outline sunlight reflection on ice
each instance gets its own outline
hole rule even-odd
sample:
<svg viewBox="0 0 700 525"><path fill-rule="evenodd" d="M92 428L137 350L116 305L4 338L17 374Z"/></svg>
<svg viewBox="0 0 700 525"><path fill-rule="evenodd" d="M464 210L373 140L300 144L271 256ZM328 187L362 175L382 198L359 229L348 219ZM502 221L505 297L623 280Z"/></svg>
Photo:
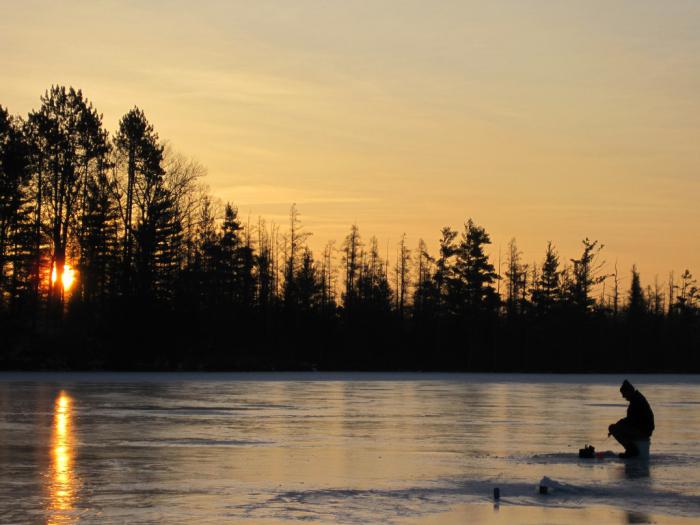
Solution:
<svg viewBox="0 0 700 525"><path fill-rule="evenodd" d="M51 480L49 486L50 503L48 523L56 525L71 522L70 512L73 510L75 497L75 481L73 469L73 440L71 419L72 415L72 399L62 390L55 402L52 444Z"/></svg>

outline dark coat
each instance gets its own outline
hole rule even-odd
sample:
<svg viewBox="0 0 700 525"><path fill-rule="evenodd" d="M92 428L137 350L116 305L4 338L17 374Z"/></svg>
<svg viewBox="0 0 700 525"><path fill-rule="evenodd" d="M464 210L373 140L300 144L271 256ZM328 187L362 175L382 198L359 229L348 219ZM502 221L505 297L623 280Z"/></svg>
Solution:
<svg viewBox="0 0 700 525"><path fill-rule="evenodd" d="M630 399L626 419L628 424L637 429L646 437L650 437L655 427L654 420L654 416L650 406L645 397L639 391L635 390Z"/></svg>

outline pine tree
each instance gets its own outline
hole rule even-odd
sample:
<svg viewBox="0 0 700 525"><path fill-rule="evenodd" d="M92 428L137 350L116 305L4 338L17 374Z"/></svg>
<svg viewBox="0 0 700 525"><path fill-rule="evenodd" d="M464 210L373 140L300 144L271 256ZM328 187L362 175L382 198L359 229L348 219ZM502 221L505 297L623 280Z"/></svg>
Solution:
<svg viewBox="0 0 700 525"><path fill-rule="evenodd" d="M370 240L368 253L361 251L358 257L360 261L357 279L355 284L357 308L367 315L387 314L391 311L392 295L388 280L387 262L382 259L379 253L378 240L373 236Z"/></svg>
<svg viewBox="0 0 700 525"><path fill-rule="evenodd" d="M258 250L256 258L256 277L257 299L258 307L265 311L268 309L273 302L275 297L274 288L274 251L271 236L267 231L265 223L263 219L259 219L257 230L258 236Z"/></svg>
<svg viewBox="0 0 700 525"><path fill-rule="evenodd" d="M222 259L220 239L216 226L212 200L207 196L203 196L199 209L199 216L196 229L196 248L194 264L194 272L197 277L196 281L199 294L199 300L201 304L210 309L222 305L224 291L222 285L221 265Z"/></svg>
<svg viewBox="0 0 700 525"><path fill-rule="evenodd" d="M426 243L421 238L416 253L416 283L413 296L413 310L414 316L419 317L431 315L435 311L438 301L438 292L435 284L433 268L435 264L434 260L428 252Z"/></svg>
<svg viewBox="0 0 700 525"><path fill-rule="evenodd" d="M322 284L320 276L311 251L307 246L303 251L295 279L297 291L297 307L303 312L308 313L312 311L316 311L321 306L322 298Z"/></svg>
<svg viewBox="0 0 700 525"><path fill-rule="evenodd" d="M244 228L238 217L238 210L230 204L225 205L224 217L219 238L219 243L217 271L220 275L218 282L224 297L222 301L238 310L245 308L252 308L254 302L255 282L253 274L254 260L254 254L251 244L249 232L244 232Z"/></svg>
<svg viewBox="0 0 700 525"><path fill-rule="evenodd" d="M458 311L462 309L462 313L475 313L479 311L495 311L499 301L497 293L493 285L499 277L483 248L490 243L490 238L485 229L476 225L470 218L466 224L456 251L456 260L454 270L454 276L450 281L451 304L457 306Z"/></svg>
<svg viewBox="0 0 700 525"><path fill-rule="evenodd" d="M360 249L361 251L361 240L358 225L352 225L350 233L346 237L343 244L342 249L343 256L342 261L345 268L345 291L343 295L343 304L347 313L351 311L357 299L357 281L359 272L361 268Z"/></svg>
<svg viewBox="0 0 700 525"><path fill-rule="evenodd" d="M90 304L96 301L103 303L107 298L116 294L119 257L119 214L114 195L113 181L102 171L88 181L87 194L83 205L82 216L82 226L80 238L80 256L78 268L80 277L80 286L83 293L83 299Z"/></svg>
<svg viewBox="0 0 700 525"><path fill-rule="evenodd" d="M68 243L73 240L81 205L85 199L91 168L102 162L107 152L107 134L102 128L102 118L83 96L81 91L54 85L41 99L43 103L39 111L30 113L28 120L33 146L39 160L35 165L38 183L38 222L51 241L51 267L55 268L55 278L50 289L50 301L59 315L62 311L63 295L63 274L66 262Z"/></svg>
<svg viewBox="0 0 700 525"><path fill-rule="evenodd" d="M521 262L522 254L518 249L515 238L509 242L506 276L506 289L507 293L506 298L506 307L509 315L514 315L521 312L525 304L525 295L527 287L527 279L528 265Z"/></svg>
<svg viewBox="0 0 700 525"><path fill-rule="evenodd" d="M182 229L175 199L167 188L163 188L156 192L154 200L150 203L150 210L142 218L138 225L136 238L139 243L139 254L142 260L146 260L150 252L153 262L152 283L145 279L141 281L143 285L142 291L148 296L152 292L155 297L162 301L171 301L174 293L182 264ZM154 243L152 253L147 243L152 239ZM142 233L145 229L148 234L144 243ZM153 237L149 237L152 231ZM150 275L146 273L144 277Z"/></svg>
<svg viewBox="0 0 700 525"><path fill-rule="evenodd" d="M537 284L532 293L532 301L537 311L541 313L545 313L551 311L562 297L561 282L561 273L559 269L559 257L550 240L548 244L541 270Z"/></svg>
<svg viewBox="0 0 700 525"><path fill-rule="evenodd" d="M588 311L594 306L595 302L592 293L594 287L604 282L606 275L599 275L605 261L599 261L599 255L604 246L595 241L591 241L587 238L582 241L584 248L580 259L572 259L572 278L569 284L568 291L568 300L571 305L582 311Z"/></svg>
<svg viewBox="0 0 700 525"><path fill-rule="evenodd" d="M300 263L300 253L304 243L310 234L302 231L302 227L298 211L294 203L290 209L289 220L289 230L285 240L285 250L286 254L285 261L283 295L285 304L289 306L298 305L298 298L296 297L299 292L298 282L296 282L297 270Z"/></svg>
<svg viewBox="0 0 700 525"><path fill-rule="evenodd" d="M643 290L642 290L639 272L637 270L636 265L633 265L631 272L631 282L628 296L627 311L631 317L638 317L643 314L646 309L646 303Z"/></svg>
<svg viewBox="0 0 700 525"><path fill-rule="evenodd" d="M119 181L123 223L123 249L122 253L124 272L124 287L127 294L131 285L131 277L134 252L134 240L136 236L136 227L140 230L138 234L141 242L139 258L141 268L140 285L143 289L145 276L142 272L151 272L147 268L154 263L147 257L154 257L156 240L154 236L156 219L153 214L163 215L166 197L163 182L164 170L162 166L163 156L163 148L159 143L158 135L141 110L135 107L121 119L115 141L119 169L123 176Z"/></svg>
<svg viewBox="0 0 700 525"><path fill-rule="evenodd" d="M397 257L397 263L395 268L396 284L395 294L396 298L396 309L401 319L404 319L404 310L409 296L410 276L410 262L411 258L410 251L406 244L406 236L404 232L401 237L398 248Z"/></svg>
<svg viewBox="0 0 700 525"><path fill-rule="evenodd" d="M450 284L453 280L454 266L454 257L457 251L457 247L455 241L458 233L449 227L444 227L441 231L441 238L439 242L439 250L440 256L436 263L436 268L434 276L435 286L437 291L438 307L441 311L455 311L455 305L450 304Z"/></svg>
<svg viewBox="0 0 700 525"><path fill-rule="evenodd" d="M680 283L678 287L679 294L676 298L675 304L675 308L679 314L688 316L697 312L700 305L700 290L697 285L697 282L690 271L687 268L680 277Z"/></svg>
<svg viewBox="0 0 700 525"><path fill-rule="evenodd" d="M0 106L0 307L16 295L21 282L26 283L28 275L21 270L25 268L23 255L32 248L28 245L29 200L30 154L23 131L21 121L10 116L6 109Z"/></svg>
<svg viewBox="0 0 700 525"><path fill-rule="evenodd" d="M321 266L322 300L323 311L327 314L335 311L336 305L335 286L335 272L333 266L334 241L329 241L324 248Z"/></svg>

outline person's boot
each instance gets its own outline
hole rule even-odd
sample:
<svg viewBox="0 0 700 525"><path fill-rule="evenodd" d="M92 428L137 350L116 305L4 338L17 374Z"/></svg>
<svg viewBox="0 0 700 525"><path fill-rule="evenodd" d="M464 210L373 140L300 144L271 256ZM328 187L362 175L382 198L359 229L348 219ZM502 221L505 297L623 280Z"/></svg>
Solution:
<svg viewBox="0 0 700 525"><path fill-rule="evenodd" d="M625 447L625 452L620 454L619 453L619 458L624 459L632 458L637 457L639 456L639 452L635 444L631 444Z"/></svg>

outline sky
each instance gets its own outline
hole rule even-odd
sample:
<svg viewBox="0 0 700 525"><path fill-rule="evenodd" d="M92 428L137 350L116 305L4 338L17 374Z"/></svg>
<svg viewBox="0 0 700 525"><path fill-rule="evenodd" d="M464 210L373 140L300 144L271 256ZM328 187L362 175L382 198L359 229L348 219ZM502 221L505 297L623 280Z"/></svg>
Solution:
<svg viewBox="0 0 700 525"><path fill-rule="evenodd" d="M540 261L550 239L565 259L578 255L583 237L601 240L608 273L616 262L623 275L635 262L647 284L657 273L663 282L670 271L700 270L700 2L692 1L402 1L363 0L211 1L0 1L0 104L21 116L40 105L39 96L54 83L79 87L103 115L106 128L114 132L122 115L136 105L143 109L163 140L208 168L206 182L214 196L237 205L242 215L286 224L290 205L296 202L312 248L318 252L329 238L340 242L354 222L366 240L374 234L393 254L402 232L413 246L423 237L434 253L442 226L459 228L469 216L491 233L494 263L514 237L527 261Z"/></svg>

